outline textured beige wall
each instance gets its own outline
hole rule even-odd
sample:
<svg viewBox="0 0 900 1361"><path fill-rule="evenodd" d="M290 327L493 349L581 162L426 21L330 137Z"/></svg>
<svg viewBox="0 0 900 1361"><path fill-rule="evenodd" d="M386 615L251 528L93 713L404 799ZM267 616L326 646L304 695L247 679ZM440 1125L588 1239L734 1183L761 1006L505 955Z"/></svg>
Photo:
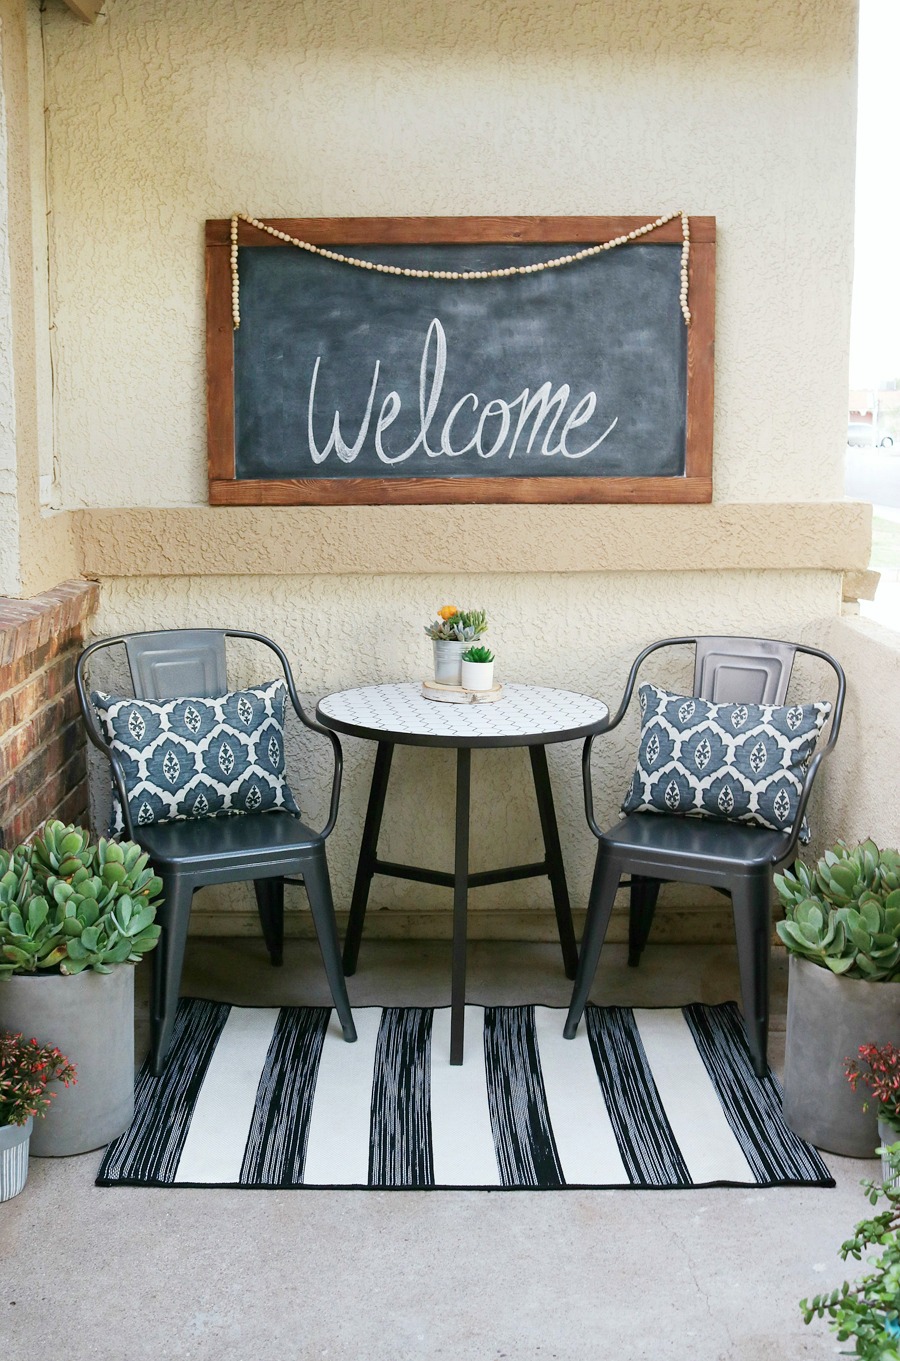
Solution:
<svg viewBox="0 0 900 1361"><path fill-rule="evenodd" d="M823 838L828 844L841 838L852 845L870 836L881 846L900 847L900 725L897 721L897 699L900 694L900 634L859 617L832 620L823 636L824 644L845 666L848 681L845 716L839 743L823 769Z"/></svg>
<svg viewBox="0 0 900 1361"><path fill-rule="evenodd" d="M35 44L40 50L40 24L37 6L21 0L0 0L0 281L0 593L32 596L78 573L70 516L42 514L40 490L42 413L49 411L48 313L40 302L46 303L47 249L42 217L45 210L43 181L44 143L43 97L40 64L35 62Z"/></svg>
<svg viewBox="0 0 900 1361"><path fill-rule="evenodd" d="M852 235L855 6L851 0L770 0L712 5L694 0L606 0L602 5L538 0L241 0L191 4L128 0L92 27L79 27L59 5L45 13L54 315L64 502L68 507L202 504L206 499L202 221L242 208L260 215L657 213L677 208L716 215L719 227L715 495L726 502L840 497Z"/></svg>
<svg viewBox="0 0 900 1361"><path fill-rule="evenodd" d="M314 701L335 688L426 675L431 655L421 627L444 598L483 605L489 612L500 677L581 690L617 704L632 658L646 640L678 631L741 632L751 619L760 632L816 643L839 605L840 578L819 572L725 573L713 604L704 573L615 574L349 577L161 578L150 593L143 581L104 580L94 630L100 636L139 626L150 628L207 625L254 628L284 642L304 698ZM454 768L449 752L408 749L398 752L384 825L382 852L385 858L452 867ZM524 751L476 752L474 770L472 858L475 869L540 859L538 823ZM595 848L581 806L580 745L551 747L549 757L574 905L583 907ZM346 776L341 818L328 848L337 907L347 909L373 757L372 745L345 738ZM549 887L538 879L474 892L472 914L487 910L493 918L474 925L473 933L491 934L514 922L516 931L552 932ZM318 825L324 822L329 785L328 748L320 739L294 735L289 745L289 772L304 811ZM601 747L596 763L598 817L612 819L629 783L637 730L635 713ZM405 915L420 907L441 916L416 928L425 932L446 927L449 899L446 891L392 880L375 880L372 902ZM697 936L719 929L723 917L701 896L671 889L669 901L699 905L699 913L678 918L679 932ZM687 653L652 666L646 678L684 686L691 684ZM259 659L239 650L231 677L236 684L261 679ZM821 673L797 678L806 697L827 696ZM205 898L210 911L226 902L248 905L245 891ZM522 920L537 911L539 923L531 929ZM109 787L100 779L98 797Z"/></svg>
<svg viewBox="0 0 900 1361"><path fill-rule="evenodd" d="M601 6L538 0L308 0L214 0L204 5L124 0L91 29L79 29L58 6L44 14L57 437L64 507L77 512L84 570L103 580L97 632L202 622L256 626L286 642L308 695L351 683L421 674L428 664L420 626L442 600L455 596L491 611L502 674L616 695L634 652L651 637L693 628L816 638L840 609L840 569L866 565L866 513L833 503L841 494L852 223L855 6L852 0L768 0L712 6L699 0L609 0ZM221 511L206 508L202 222L239 208L270 215L655 213L681 207L718 217L719 244L714 507L542 507ZM448 865L453 766L447 753L402 752L385 831L387 854ZM476 758L474 863L484 865L497 845L511 860L534 857L538 830L521 751ZM585 899L592 848L581 814L576 749L552 752L564 846L576 903ZM372 753L349 740L345 801L330 853L339 907L346 905ZM447 898L437 889L380 881L374 901L392 908L397 929L433 931ZM487 933L547 905L546 887L535 883L474 894ZM602 815L611 815L626 784L634 731L624 730L603 759ZM320 817L327 773L309 748L294 747L291 762L320 800L305 806ZM222 897L210 905L209 924L244 924L247 896Z"/></svg>
<svg viewBox="0 0 900 1361"><path fill-rule="evenodd" d="M706 571L820 569L858 574L869 565L872 506L858 501L695 506L527 506L296 508L218 508L76 511L84 574L94 577L195 576L200 562L205 574L404 573L448 571L512 573L687 570L698 565ZM721 583L709 578L702 589L719 595Z"/></svg>

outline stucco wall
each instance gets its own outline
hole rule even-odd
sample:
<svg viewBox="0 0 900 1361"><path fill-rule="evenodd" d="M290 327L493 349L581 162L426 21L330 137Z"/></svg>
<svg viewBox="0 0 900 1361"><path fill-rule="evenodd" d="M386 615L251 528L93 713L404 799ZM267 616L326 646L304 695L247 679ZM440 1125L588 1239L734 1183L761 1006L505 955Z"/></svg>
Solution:
<svg viewBox="0 0 900 1361"><path fill-rule="evenodd" d="M841 660L848 675L845 715L839 742L823 771L825 819L824 830L826 842L842 839L852 845L871 836L882 848L900 846L900 725L896 720L896 701L900 691L900 635L869 620L845 617L831 622L824 635L825 644Z"/></svg>
<svg viewBox="0 0 900 1361"><path fill-rule="evenodd" d="M58 424L65 505L174 505L205 502L202 223L241 208L263 216L494 213L654 213L679 208L717 215L719 230L715 484L719 500L830 499L841 495L840 440L845 402L852 221L854 4L849 0L755 0L753 4L712 6L695 0L610 0L602 5L423 0L220 0L202 5L126 0L93 28L78 27L59 5L45 14L54 313L58 371Z"/></svg>
<svg viewBox="0 0 900 1361"><path fill-rule="evenodd" d="M751 618L760 631L815 642L838 607L839 577L815 572L725 574L716 606L712 608L704 573L685 573L542 575L348 576L160 579L151 594L142 582L104 580L94 630L102 636L133 627L176 627L196 624L253 628L284 642L305 701L348 685L426 674L431 657L421 626L444 597L486 606L501 676L599 694L615 707L634 655L645 641L677 630L740 632ZM383 830L384 858L452 868L454 769L451 753L408 749L397 752ZM524 751L477 752L473 765L473 869L540 859L540 833ZM595 847L582 815L579 743L550 748L549 759L574 905L585 904ZM337 905L347 908L373 758L373 746L347 737L345 790L341 818L328 848ZM472 896L473 934L491 934L508 928L520 934L552 935L549 889L544 880L482 889ZM288 745L288 767L304 812L315 824L324 822L329 789L328 748L321 740L293 730ZM635 712L599 748L596 764L598 817L613 821L632 771L638 717ZM430 915L415 928L426 934L449 926L449 897L444 890L376 878L371 903L396 910L408 930L407 914L424 908ZM667 927L685 937L715 935L725 918L717 899L671 888L665 900L677 908ZM647 677L680 687L691 684L687 650L648 670ZM237 650L231 677L238 684L261 679L259 657ZM206 895L206 910L243 903L242 925L250 921L247 893ZM822 672L798 675L799 693L827 697ZM108 781L97 778L97 808L107 799Z"/></svg>
<svg viewBox="0 0 900 1361"><path fill-rule="evenodd" d="M839 609L841 568L865 566L866 520L847 507L818 505L841 497L852 221L855 6L851 0L776 0L714 7L696 0L613 0L601 5L422 0L219 0L200 6L153 0L122 0L92 28L78 28L58 5L44 14L57 440L64 506L78 515L84 571L102 578L97 631L215 621L268 629L287 644L309 695L357 681L421 674L427 663L420 626L440 602L454 596L490 609L502 674L615 694L635 650L653 636L690 628L816 637ZM680 207L718 217L715 506L672 512L641 508L480 508L476 515L425 508L385 515L360 510L216 513L206 508L202 222L241 208L260 215L657 213ZM447 863L451 765L437 754L404 753L386 833L389 854ZM476 761L476 863L496 844L513 859L532 855L537 829L519 752ZM576 752L554 752L563 835L576 901L584 898L591 851L579 807ZM344 814L330 853L339 903L346 901L370 757L349 742ZM379 883L376 894L400 914L446 901L419 886ZM478 903L510 913L547 900L541 885L485 890ZM601 812L611 814L627 775L626 733L614 745ZM467 523L477 571L462 578L468 564Z"/></svg>

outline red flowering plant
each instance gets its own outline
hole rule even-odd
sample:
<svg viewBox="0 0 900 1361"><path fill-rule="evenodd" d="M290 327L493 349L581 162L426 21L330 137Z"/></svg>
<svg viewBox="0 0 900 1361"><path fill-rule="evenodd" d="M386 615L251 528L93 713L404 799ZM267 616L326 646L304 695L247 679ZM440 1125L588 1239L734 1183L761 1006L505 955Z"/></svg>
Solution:
<svg viewBox="0 0 900 1361"><path fill-rule="evenodd" d="M882 1045L866 1044L859 1046L858 1058L845 1061L845 1072L854 1092L861 1081L877 1105L879 1118L900 1134L900 1048L890 1043Z"/></svg>
<svg viewBox="0 0 900 1361"><path fill-rule="evenodd" d="M2 1032L0 1036L0 1127L8 1125L24 1125L30 1117L41 1117L45 1114L55 1094L46 1090L49 1083L58 1079L66 1086L76 1081L76 1067L55 1047L42 1044L33 1038L26 1041L20 1033Z"/></svg>

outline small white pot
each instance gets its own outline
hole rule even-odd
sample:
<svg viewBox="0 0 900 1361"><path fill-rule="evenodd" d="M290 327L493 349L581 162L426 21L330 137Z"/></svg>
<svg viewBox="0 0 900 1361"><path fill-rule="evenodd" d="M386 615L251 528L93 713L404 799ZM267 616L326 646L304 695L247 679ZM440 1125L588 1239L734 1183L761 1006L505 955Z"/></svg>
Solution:
<svg viewBox="0 0 900 1361"><path fill-rule="evenodd" d="M32 1117L28 1117L24 1125L8 1125L0 1126L0 1202L11 1199L24 1189L28 1173L29 1144L33 1126Z"/></svg>
<svg viewBox="0 0 900 1361"><path fill-rule="evenodd" d="M474 662L462 660L461 665L461 683L464 688L477 691L486 691L491 689L493 685L494 662Z"/></svg>

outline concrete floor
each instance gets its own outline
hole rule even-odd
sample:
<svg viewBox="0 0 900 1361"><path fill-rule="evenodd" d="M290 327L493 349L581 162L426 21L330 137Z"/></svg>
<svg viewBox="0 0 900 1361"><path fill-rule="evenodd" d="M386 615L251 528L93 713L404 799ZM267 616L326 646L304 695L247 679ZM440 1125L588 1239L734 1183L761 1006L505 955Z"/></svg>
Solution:
<svg viewBox="0 0 900 1361"><path fill-rule="evenodd" d="M416 1361L420 1359L547 1361L744 1361L834 1357L838 1346L823 1322L804 1328L796 1301L840 1283L846 1273L836 1251L867 1207L859 1183L877 1164L827 1157L838 1183L835 1190L733 1189L668 1192L457 1193L97 1189L93 1184L99 1153L57 1161L32 1159L26 1192L0 1209L0 1358L12 1361L52 1354L87 1361L229 1361L234 1358L286 1361ZM328 1001L314 944L289 941L287 966L273 971L256 940L197 940L190 941L183 992L240 1002L323 1003ZM734 953L727 947L650 945L639 971L626 969L623 947L607 947L593 995L596 1001L663 1004L737 997ZM489 942L470 946L469 999L475 1002L566 1004L569 990L555 946ZM449 946L364 942L359 973L349 983L352 1002L445 1003L449 1000ZM777 1067L783 1053L784 961L774 972L772 1058Z"/></svg>

